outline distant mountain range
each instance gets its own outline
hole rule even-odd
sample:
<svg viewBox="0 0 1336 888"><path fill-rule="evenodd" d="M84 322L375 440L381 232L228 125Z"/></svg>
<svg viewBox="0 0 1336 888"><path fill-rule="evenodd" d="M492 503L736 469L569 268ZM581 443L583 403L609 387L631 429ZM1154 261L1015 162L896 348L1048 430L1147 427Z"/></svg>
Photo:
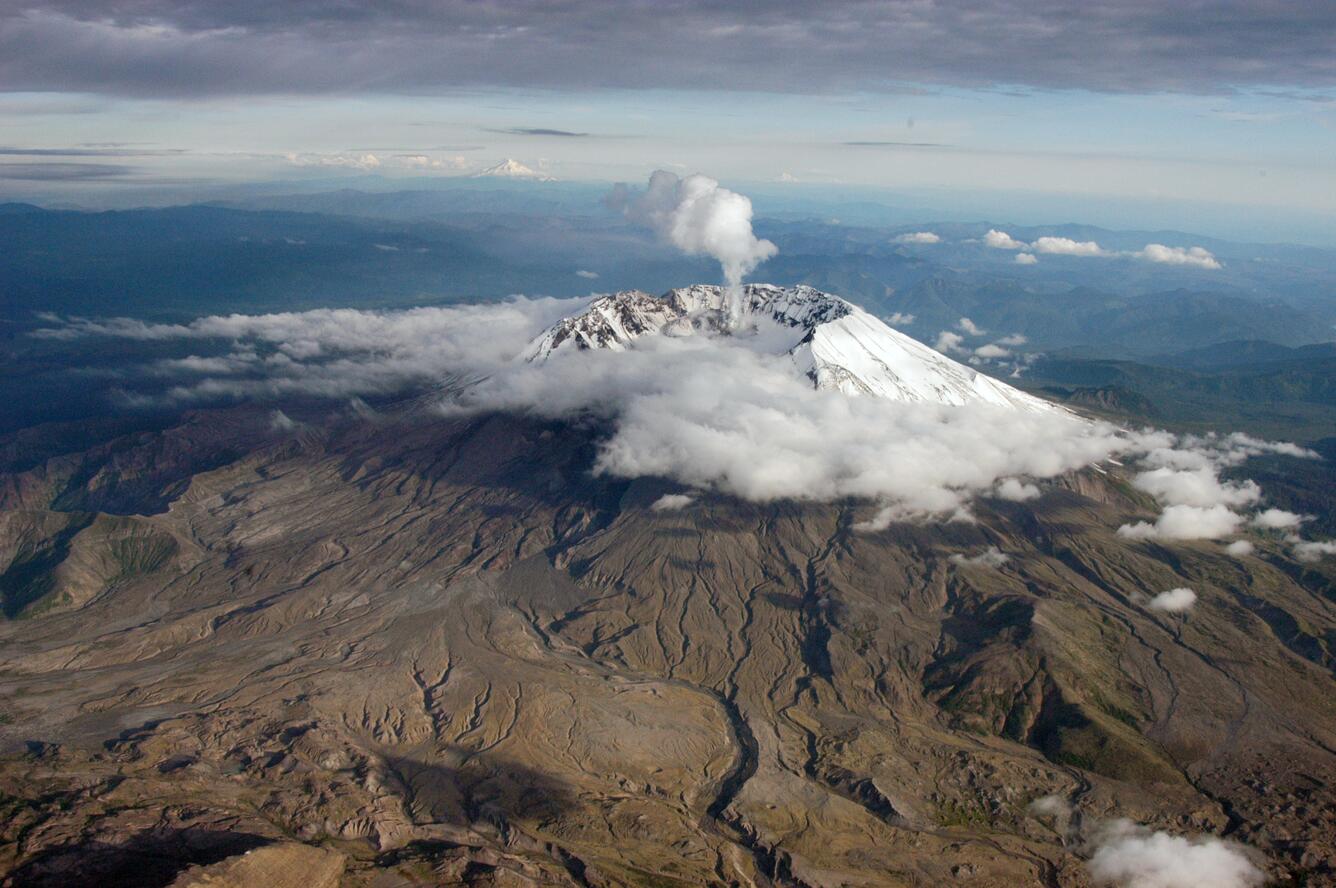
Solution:
<svg viewBox="0 0 1336 888"><path fill-rule="evenodd" d="M1148 418L1158 424L1198 430L1220 429L1247 430L1260 435L1309 441L1336 436L1336 346L1325 344L1289 349L1271 343L1227 343L1141 361L1104 359L1087 355L1058 353L1043 356L1028 367L1023 382L1027 389L1125 418Z"/></svg>
<svg viewBox="0 0 1336 888"><path fill-rule="evenodd" d="M0 343L8 372L0 374L1 428L102 408L110 374L93 382L65 370L71 360L55 343L37 343L25 336L41 312L183 321L204 314L293 310L326 306L386 307L498 299L517 293L571 296L641 287L657 292L718 275L710 259L684 256L599 207L597 189L573 183L550 183L538 190L504 178L466 180L436 191L382 192L342 191L256 197L243 206L195 206L96 213L45 210L23 203L0 208ZM838 294L920 342L934 346L941 331L955 331L967 351L1009 337L1018 355L1043 351L1069 362L1096 359L1160 365L1181 375L1169 388L1182 393L1192 372L1212 370L1211 350L1246 339L1270 344L1247 347L1284 363L1285 350L1330 342L1336 318L1336 254L1310 248L1268 247L1205 240L1224 263L1220 271L1196 271L1120 258L1076 259L1017 268L1009 251L989 250L974 242L991 223L938 225L941 242L920 247L897 242L901 229L762 218L757 229L778 244L781 252L756 272L784 287L803 285ZM1305 411L1321 409L1325 364L1301 365L1321 350L1296 353L1294 367L1247 384L1247 401L1259 406L1264 392L1274 392L1277 405L1305 397ZM1116 246L1144 241L1149 233L1117 234L1075 225L1012 231L1029 240L1058 231ZM110 343L96 351L102 372L111 374L131 354ZM1140 382L1127 388L1167 410L1166 387L1142 391ZM1326 422L1307 412L1292 417L1300 437ZM1082 385L1067 370L1042 382L1060 386ZM962 317L986 335L975 337L959 332ZM1217 409L1203 403L1189 412L1201 419ZM1236 373L1218 382L1224 392L1244 377ZM1203 354L1171 361L1162 357L1199 349Z"/></svg>

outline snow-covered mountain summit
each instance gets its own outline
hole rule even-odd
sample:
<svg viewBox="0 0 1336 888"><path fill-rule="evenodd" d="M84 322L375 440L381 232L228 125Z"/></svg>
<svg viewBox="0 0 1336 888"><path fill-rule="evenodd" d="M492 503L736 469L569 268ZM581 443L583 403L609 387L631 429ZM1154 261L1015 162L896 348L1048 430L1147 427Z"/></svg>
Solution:
<svg viewBox="0 0 1336 888"><path fill-rule="evenodd" d="M500 178L523 179L544 182L551 182L555 179L516 160L508 158L502 161L476 173L472 174L472 178Z"/></svg>
<svg viewBox="0 0 1336 888"><path fill-rule="evenodd" d="M595 299L583 313L563 319L529 344L521 358L528 361L544 361L558 353L590 349L625 350L647 335L709 335L754 337L763 350L790 356L797 370L819 388L902 401L949 404L986 403L1028 410L1049 411L1062 409L967 367L899 332L846 300L805 286L789 288L751 283L732 296L736 304L729 306L730 294L724 287L700 285L672 290L658 298L642 291L625 291Z"/></svg>

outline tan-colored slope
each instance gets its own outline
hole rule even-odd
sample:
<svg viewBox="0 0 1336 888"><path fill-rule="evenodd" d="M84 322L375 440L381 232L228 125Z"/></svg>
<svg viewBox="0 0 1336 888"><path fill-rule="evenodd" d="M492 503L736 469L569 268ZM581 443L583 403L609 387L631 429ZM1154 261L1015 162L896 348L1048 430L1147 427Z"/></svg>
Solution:
<svg viewBox="0 0 1336 888"><path fill-rule="evenodd" d="M142 492L154 538L177 541L172 557L130 559L138 568L62 609L0 625L0 731L11 754L0 765L1 868L39 885L100 865L81 846L128 847L153 823L165 834L231 822L230 831L324 845L348 856L347 884L372 884L397 872L402 884L807 885L1081 885L1084 879L1077 833L1025 810L1031 800L1054 792L1076 802L1085 819L1124 815L1164 829L1224 832L1261 850L1276 874L1309 870L1309 884L1323 884L1335 834L1336 698L1327 646L1336 629L1328 574L1291 563L1263 544L1258 557L1226 559L1215 545L1128 543L1112 530L1146 504L1095 472L1065 480L1032 504L984 504L977 525L897 526L878 534L852 532L867 505L751 505L709 495L680 512L651 511L663 485L590 478L591 432L503 418L338 424L284 438L232 411L218 418L238 454L191 472L179 447L172 479ZM99 456L99 489L82 492L64 475L60 496L70 508L88 508L103 489L131 490ZM1184 584L1201 596L1187 617L1148 612L1145 597ZM117 452L118 464L140 467L165 444L147 439ZM951 563L991 545L1010 556L1000 568ZM30 511L25 527L65 528L64 513ZM8 482L33 501L41 480L31 474ZM60 564L101 564L74 547ZM127 519L100 518L114 540ZM188 433L207 437L208 413Z"/></svg>
<svg viewBox="0 0 1336 888"><path fill-rule="evenodd" d="M192 868L172 882L172 888L254 888L261 885L271 888L338 888L346 865L342 855L303 844L287 842L263 846L209 866Z"/></svg>

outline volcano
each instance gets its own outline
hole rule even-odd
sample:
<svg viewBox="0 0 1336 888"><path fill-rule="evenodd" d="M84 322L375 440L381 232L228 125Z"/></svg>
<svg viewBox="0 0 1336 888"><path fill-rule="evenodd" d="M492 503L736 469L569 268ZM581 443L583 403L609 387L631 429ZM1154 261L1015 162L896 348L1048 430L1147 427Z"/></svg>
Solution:
<svg viewBox="0 0 1336 888"><path fill-rule="evenodd" d="M659 297L640 291L625 291L595 299L583 313L562 320L529 345L523 359L538 362L572 350L626 350L643 336L727 336L763 351L790 356L795 368L818 388L901 401L957 405L983 403L1032 411L1052 411L1061 409L951 359L896 330L842 298L804 286L787 288L763 284L748 284L731 298L728 288L703 285L674 289Z"/></svg>

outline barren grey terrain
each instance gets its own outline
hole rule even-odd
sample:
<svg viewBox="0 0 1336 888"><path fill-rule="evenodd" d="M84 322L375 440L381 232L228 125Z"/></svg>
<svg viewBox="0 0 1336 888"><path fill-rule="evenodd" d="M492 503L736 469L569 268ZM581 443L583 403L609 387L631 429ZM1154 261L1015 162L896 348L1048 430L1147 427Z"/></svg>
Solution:
<svg viewBox="0 0 1336 888"><path fill-rule="evenodd" d="M371 419L312 415L296 430L274 431L265 411L242 408L191 413L176 426L37 461L11 441L0 486L0 578L8 621L0 623L0 867L7 885L234 884L301 871L306 885L1084 885L1096 825L1115 817L1185 833L1215 833L1247 846L1277 884L1336 885L1336 615L1330 564L1297 564L1279 540L1255 535L1256 554L1230 558L1215 542L1167 544L1118 537L1113 529L1154 510L1110 465L1061 477L1030 503L982 502L976 524L893 524L885 532L855 533L867 503L757 505L709 495L676 512L649 508L671 486L590 476L596 427L507 418L433 419L409 409ZM1148 610L1146 596L1184 585L1201 597L1186 615ZM1030 803L1055 794L1073 807L1036 812ZM993 545L1006 562L967 561Z"/></svg>

